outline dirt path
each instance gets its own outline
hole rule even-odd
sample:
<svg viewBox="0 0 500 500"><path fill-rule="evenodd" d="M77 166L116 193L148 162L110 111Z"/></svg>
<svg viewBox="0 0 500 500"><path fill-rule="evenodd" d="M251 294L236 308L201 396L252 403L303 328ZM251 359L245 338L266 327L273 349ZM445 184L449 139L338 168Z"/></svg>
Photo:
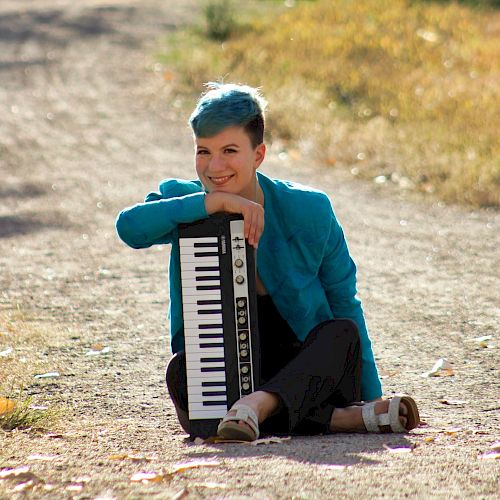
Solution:
<svg viewBox="0 0 500 500"><path fill-rule="evenodd" d="M60 332L36 356L61 373L60 378L35 380L27 389L37 400L64 404L69 412L58 428L61 437L23 432L0 434L0 468L26 465L49 486L25 490L33 498L170 498L177 494L177 498L317 498L350 497L494 498L500 462L478 458L499 436L499 405L498 348L484 348L469 340L490 334L498 338L500 217L497 212L473 211L413 199L410 195L349 180L345 175L272 155L263 170L272 175L293 178L325 189L332 197L359 266L359 286L387 395L403 390L415 395L427 425L408 436L342 435L293 439L283 444L198 446L187 444L164 391L163 371L169 355L166 325L168 248L133 251L123 246L114 234L114 218L119 209L140 200L164 176L192 176L190 132L177 117L176 104L164 88L161 76L150 70L155 37L192 19L198 1L2 0L0 12L0 308L8 311L20 305L25 314ZM154 484L131 483L130 476L139 471L172 471L177 462L216 459L219 465L185 470ZM438 358L448 358L456 372L454 377L422 378ZM0 481L0 498L16 498L16 481ZM134 451L153 461L112 460L108 457ZM95 343L111 348L107 355L85 356ZM416 447L409 453L390 453L384 446ZM37 460L32 454L50 455L52 460Z"/></svg>

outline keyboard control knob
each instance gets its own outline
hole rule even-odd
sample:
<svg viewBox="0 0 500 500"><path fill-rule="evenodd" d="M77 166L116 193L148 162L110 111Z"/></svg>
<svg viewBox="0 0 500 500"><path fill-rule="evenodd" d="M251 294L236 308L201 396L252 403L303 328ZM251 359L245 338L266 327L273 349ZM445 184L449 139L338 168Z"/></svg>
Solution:
<svg viewBox="0 0 500 500"><path fill-rule="evenodd" d="M249 367L247 366L243 366L241 369L241 373L245 374L248 373L249 369Z"/></svg>
<svg viewBox="0 0 500 500"><path fill-rule="evenodd" d="M246 357L248 355L248 351L244 349L240 351L240 356L242 357Z"/></svg>
<svg viewBox="0 0 500 500"><path fill-rule="evenodd" d="M244 264L242 259L238 258L237 258L234 263L235 266L239 268L243 267L243 263Z"/></svg>
<svg viewBox="0 0 500 500"><path fill-rule="evenodd" d="M244 390L248 390L250 389L250 385L248 383L244 383L243 382L242 387Z"/></svg>
<svg viewBox="0 0 500 500"><path fill-rule="evenodd" d="M239 338L241 341L245 341L247 338L247 334L243 333L242 332L239 336Z"/></svg>
<svg viewBox="0 0 500 500"><path fill-rule="evenodd" d="M237 305L238 308L244 308L246 303L244 300L238 300Z"/></svg>
<svg viewBox="0 0 500 500"><path fill-rule="evenodd" d="M239 284L243 284L245 280L244 276L242 275L237 275L235 279L236 283Z"/></svg>
<svg viewBox="0 0 500 500"><path fill-rule="evenodd" d="M238 318L238 323L242 325L246 323L246 317L242 316L241 316L239 317Z"/></svg>

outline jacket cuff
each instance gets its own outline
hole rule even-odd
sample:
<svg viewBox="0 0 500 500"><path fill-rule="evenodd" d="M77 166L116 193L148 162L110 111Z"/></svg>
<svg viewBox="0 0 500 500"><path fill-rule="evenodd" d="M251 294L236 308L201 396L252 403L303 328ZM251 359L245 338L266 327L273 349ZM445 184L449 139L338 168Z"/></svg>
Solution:
<svg viewBox="0 0 500 500"><path fill-rule="evenodd" d="M179 222L192 222L201 219L207 218L208 215L205 204L205 197L206 195L203 191L198 193L194 193L183 197L183 202L178 205L179 210L179 214L178 218Z"/></svg>

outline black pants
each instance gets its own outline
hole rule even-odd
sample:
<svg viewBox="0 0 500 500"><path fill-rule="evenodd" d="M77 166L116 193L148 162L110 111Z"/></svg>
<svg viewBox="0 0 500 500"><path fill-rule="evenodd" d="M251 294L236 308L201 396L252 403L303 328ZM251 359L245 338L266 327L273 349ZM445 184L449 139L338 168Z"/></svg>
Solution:
<svg viewBox="0 0 500 500"><path fill-rule="evenodd" d="M330 420L335 407L344 407L360 399L361 365L361 355L359 335L356 324L348 319L340 319L323 322L315 327L309 334L303 343L298 340L286 321L280 315L269 296L258 297L258 309L261 358L261 384L258 389L278 395L282 403L278 412L261 424L262 433L283 434L300 434L309 435L329 432ZM169 392L175 406L180 423L185 431L189 433L189 428L186 373L184 351L174 354L167 367L166 379Z"/></svg>

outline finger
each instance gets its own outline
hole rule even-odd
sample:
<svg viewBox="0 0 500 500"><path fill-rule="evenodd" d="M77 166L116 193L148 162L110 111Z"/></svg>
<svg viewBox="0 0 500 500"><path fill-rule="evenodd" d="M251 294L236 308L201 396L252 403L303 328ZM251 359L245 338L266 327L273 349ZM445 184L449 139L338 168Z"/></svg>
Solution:
<svg viewBox="0 0 500 500"><path fill-rule="evenodd" d="M257 223L255 210L252 210L250 218L249 235L248 240L250 245L251 245L256 248L256 240L257 242L256 235Z"/></svg>

